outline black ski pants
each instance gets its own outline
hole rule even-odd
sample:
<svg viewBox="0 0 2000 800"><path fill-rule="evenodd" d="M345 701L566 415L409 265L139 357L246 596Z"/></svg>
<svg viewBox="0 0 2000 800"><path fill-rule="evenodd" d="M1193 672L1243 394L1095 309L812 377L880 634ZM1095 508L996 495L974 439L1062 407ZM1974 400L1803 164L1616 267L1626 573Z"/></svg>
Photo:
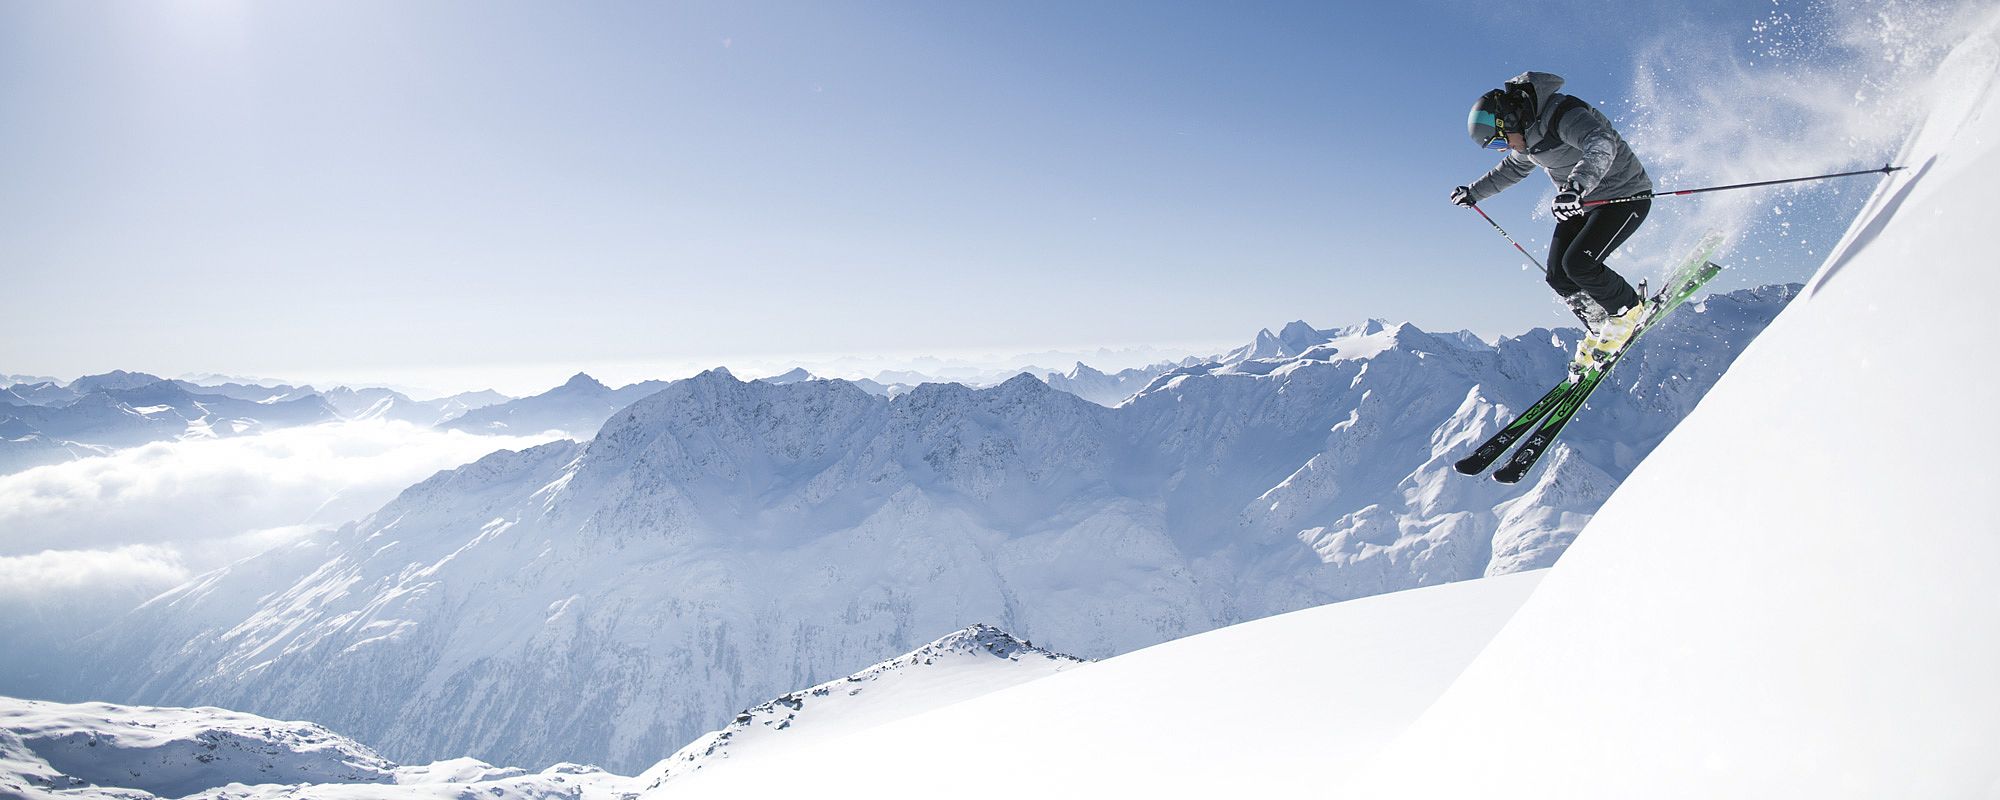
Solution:
<svg viewBox="0 0 2000 800"><path fill-rule="evenodd" d="M1631 283L1603 263L1611 253L1638 229L1649 212L1651 201L1647 199L1599 206L1582 215L1558 222L1550 245L1547 283L1561 296L1566 297L1579 291L1585 291L1606 310L1615 314L1641 302Z"/></svg>

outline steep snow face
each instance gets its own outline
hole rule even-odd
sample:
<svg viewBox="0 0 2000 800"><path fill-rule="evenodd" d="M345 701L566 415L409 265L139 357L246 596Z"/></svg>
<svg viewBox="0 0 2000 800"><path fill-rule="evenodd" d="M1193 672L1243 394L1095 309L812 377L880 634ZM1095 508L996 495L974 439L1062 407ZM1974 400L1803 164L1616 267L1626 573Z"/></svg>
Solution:
<svg viewBox="0 0 2000 800"><path fill-rule="evenodd" d="M1653 367L1624 371L1531 485L1510 488L1450 473L1449 462L1560 377L1575 331L1538 331L1496 344L1373 323L1322 335L1287 329L1305 348L1296 355L1176 369L1115 409L1094 404L1023 375L988 389L930 383L889 401L842 381L742 382L720 370L675 383L610 415L594 440L499 454L419 485L359 524L227 569L160 598L91 641L100 666L81 674L67 696L153 703L213 704L318 721L361 737L394 759L416 761L470 754L501 763L591 762L638 771L755 702L848 673L980 620L1086 657L1103 657L1249 619L1363 595L1527 569L1551 562L1608 492L1793 291L1782 287L1709 300L1648 337Z"/></svg>
<svg viewBox="0 0 2000 800"><path fill-rule="evenodd" d="M787 769L801 753L821 743L1054 674L1084 663L1081 659L1044 650L990 626L977 625L936 640L915 651L843 678L779 697L738 714L727 727L701 737L641 775L635 786L653 790L699 772L706 778L723 769Z"/></svg>
<svg viewBox="0 0 2000 800"><path fill-rule="evenodd" d="M2000 398L2000 375L1978 350L1989 336L1991 299L2000 295L1989 203L2000 173L2000 15L1989 16L1937 71L1934 112L1897 162L1913 166L1882 186L1805 295L1771 325L1695 412L1621 488L1509 626L1385 759L1360 797L1990 797L2000 782L2000 593L1993 587L2000 540L1993 504L2000 487L1990 463L2000 437L1990 418Z"/></svg>

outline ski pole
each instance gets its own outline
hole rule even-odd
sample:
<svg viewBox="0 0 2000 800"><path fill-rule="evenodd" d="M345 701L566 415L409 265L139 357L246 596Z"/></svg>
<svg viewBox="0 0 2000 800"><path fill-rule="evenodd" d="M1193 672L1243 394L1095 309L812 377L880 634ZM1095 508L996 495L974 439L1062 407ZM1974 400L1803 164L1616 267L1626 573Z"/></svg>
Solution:
<svg viewBox="0 0 2000 800"><path fill-rule="evenodd" d="M1880 168L1813 176L1781 179L1735 184L1666 192L1644 193L1632 196L1588 201L1581 203L1585 208L1609 204L1651 199L1655 197L1678 196L1717 191L1747 188L1877 173L1887 174L1906 168L1902 166L1885 166Z"/></svg>
<svg viewBox="0 0 2000 800"><path fill-rule="evenodd" d="M1468 206L1478 212L1496 231L1534 264L1539 269L1546 274L1549 270L1530 254L1487 214L1475 204Z"/></svg>

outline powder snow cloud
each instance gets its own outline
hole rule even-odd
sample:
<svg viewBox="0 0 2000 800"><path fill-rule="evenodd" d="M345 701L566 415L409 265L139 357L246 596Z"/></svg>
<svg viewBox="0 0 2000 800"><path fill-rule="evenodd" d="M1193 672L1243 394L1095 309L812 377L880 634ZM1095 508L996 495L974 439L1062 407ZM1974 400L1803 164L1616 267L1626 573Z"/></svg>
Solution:
<svg viewBox="0 0 2000 800"><path fill-rule="evenodd" d="M1883 167L1920 119L1935 65L1947 49L1936 43L1956 40L1942 32L1960 29L1984 4L1922 0L1833 0L1819 3L1773 5L1733 43L1700 26L1661 32L1640 61L1628 95L1606 108L1643 159L1659 190L1665 191ZM1804 258L1777 259L1781 263L1815 263L1879 182L1879 177L1854 177L1776 187L1660 199L1646 226L1622 255L1655 270L1709 229L1733 234L1725 254L1736 278L1754 284L1804 279L1805 275L1757 273L1762 256L1797 250Z"/></svg>

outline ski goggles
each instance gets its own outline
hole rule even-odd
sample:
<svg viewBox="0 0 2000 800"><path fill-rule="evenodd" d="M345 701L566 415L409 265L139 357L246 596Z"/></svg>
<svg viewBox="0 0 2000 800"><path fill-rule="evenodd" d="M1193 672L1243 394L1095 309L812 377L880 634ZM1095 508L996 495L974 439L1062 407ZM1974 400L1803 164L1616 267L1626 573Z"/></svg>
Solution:
<svg viewBox="0 0 2000 800"><path fill-rule="evenodd" d="M1480 143L1483 148L1491 150L1504 150L1508 148L1501 121L1491 112L1475 108L1469 120L1469 127L1474 139Z"/></svg>

